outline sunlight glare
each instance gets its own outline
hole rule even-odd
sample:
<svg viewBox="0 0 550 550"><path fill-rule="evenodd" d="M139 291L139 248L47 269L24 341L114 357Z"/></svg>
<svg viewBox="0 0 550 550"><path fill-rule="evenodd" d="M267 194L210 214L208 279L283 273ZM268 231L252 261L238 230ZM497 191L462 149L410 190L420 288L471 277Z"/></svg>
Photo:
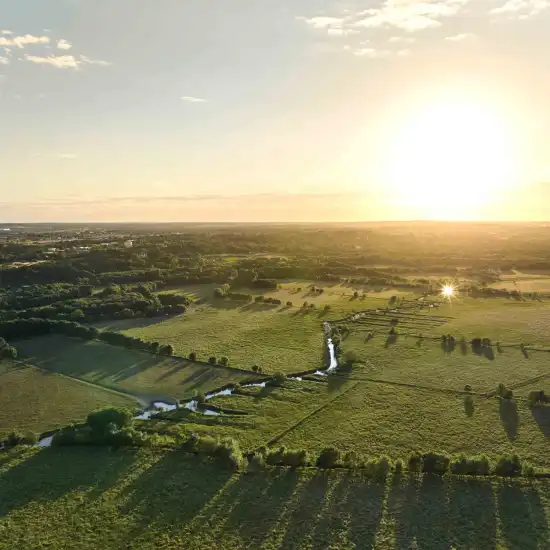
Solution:
<svg viewBox="0 0 550 550"><path fill-rule="evenodd" d="M420 113L402 127L394 141L389 166L389 183L400 203L418 209L424 216L435 219L469 219L479 214L479 208L486 206L497 191L512 184L517 170L511 139L511 133L500 118L487 107L471 103L444 103L435 105Z"/></svg>
<svg viewBox="0 0 550 550"><path fill-rule="evenodd" d="M449 299L453 297L455 293L455 290L453 286L449 285L445 285L442 289L441 293L443 297Z"/></svg>

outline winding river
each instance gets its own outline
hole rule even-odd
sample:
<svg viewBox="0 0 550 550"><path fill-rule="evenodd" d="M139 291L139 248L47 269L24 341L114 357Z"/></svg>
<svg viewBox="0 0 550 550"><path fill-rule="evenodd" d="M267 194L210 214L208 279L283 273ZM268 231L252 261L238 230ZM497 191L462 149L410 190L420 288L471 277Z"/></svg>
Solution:
<svg viewBox="0 0 550 550"><path fill-rule="evenodd" d="M138 420L149 420L159 413L172 411L182 407L188 410L208 416L221 416L220 412L206 408L199 407L199 402L195 398L180 404L169 404L161 401L153 402L151 408L139 413L135 418ZM329 355L329 366L324 370L315 371L315 375L326 376L338 368L338 364L336 356L335 347L330 337L331 331L330 323L325 322L324 327ZM215 397L229 396L233 395L235 388L227 388L206 394L205 399L207 401ZM36 446L41 447L48 447L52 445L53 436L49 436L40 440ZM241 388L248 388L257 387L264 388L268 382L244 384ZM289 375L288 378L292 380L302 381L302 377Z"/></svg>

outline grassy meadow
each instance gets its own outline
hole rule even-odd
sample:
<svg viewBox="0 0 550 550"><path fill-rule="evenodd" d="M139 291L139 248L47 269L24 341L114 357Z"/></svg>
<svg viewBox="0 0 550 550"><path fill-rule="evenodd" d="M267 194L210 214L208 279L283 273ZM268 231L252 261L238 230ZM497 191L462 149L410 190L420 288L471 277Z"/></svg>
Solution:
<svg viewBox="0 0 550 550"><path fill-rule="evenodd" d="M280 470L254 474L232 473L212 463L189 457L177 452L162 452L76 448L17 451L0 456L0 550L33 550L37 548L74 549L96 549L168 550L176 548L241 550L248 549L346 550L373 548L384 550L405 550L411 548L435 550L536 550L548 547L550 502L550 486L547 481L528 482L521 481L469 480L433 476L389 478L386 483L373 482L357 474L305 470L297 472Z"/></svg>
<svg viewBox="0 0 550 550"><path fill-rule="evenodd" d="M203 365L168 357L156 356L138 351L113 346L97 341L85 341L58 335L44 337L21 341L18 346L22 357L32 364L59 373L127 393L146 400L167 396L179 399L193 396L196 391L206 392L232 382L236 382L248 378L252 375L221 367Z"/></svg>
<svg viewBox="0 0 550 550"><path fill-rule="evenodd" d="M14 430L39 434L46 431L60 428L71 423L84 421L90 411L110 406L136 407L135 400L119 394L79 382L20 362L4 362L0 363L0 440L4 439Z"/></svg>

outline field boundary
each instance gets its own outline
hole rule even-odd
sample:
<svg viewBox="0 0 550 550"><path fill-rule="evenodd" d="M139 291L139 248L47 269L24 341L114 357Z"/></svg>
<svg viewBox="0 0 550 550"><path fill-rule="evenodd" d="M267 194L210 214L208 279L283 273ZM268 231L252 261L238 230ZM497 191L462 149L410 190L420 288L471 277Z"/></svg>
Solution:
<svg viewBox="0 0 550 550"><path fill-rule="evenodd" d="M320 406L300 419L290 426L272 438L268 441L266 446L271 447L296 428L304 423L316 414L324 409L338 399L362 383L359 381L344 390L325 402Z"/></svg>

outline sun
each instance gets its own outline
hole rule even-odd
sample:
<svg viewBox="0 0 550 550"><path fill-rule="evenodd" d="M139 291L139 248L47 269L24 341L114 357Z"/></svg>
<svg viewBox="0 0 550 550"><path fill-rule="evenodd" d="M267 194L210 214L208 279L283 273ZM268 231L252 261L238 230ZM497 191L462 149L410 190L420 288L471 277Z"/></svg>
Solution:
<svg viewBox="0 0 550 550"><path fill-rule="evenodd" d="M444 285L441 291L441 295L447 299L451 299L455 294L455 289L453 286L449 285Z"/></svg>
<svg viewBox="0 0 550 550"><path fill-rule="evenodd" d="M392 142L389 164L389 185L400 204L411 207L425 217L433 219L472 219L479 216L480 212L489 202L496 192L512 184L515 173L514 150L511 140L511 133L501 118L487 106L463 102L452 102L432 105L403 124Z"/></svg>

